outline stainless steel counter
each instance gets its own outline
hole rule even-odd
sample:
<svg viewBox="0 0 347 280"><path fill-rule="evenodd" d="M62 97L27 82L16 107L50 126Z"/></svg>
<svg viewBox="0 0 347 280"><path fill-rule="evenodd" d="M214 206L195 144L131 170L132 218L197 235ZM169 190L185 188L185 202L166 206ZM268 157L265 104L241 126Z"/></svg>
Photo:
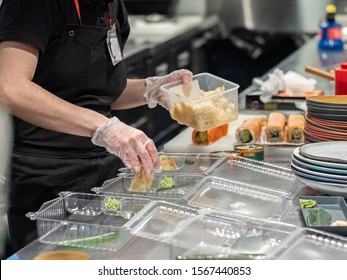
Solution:
<svg viewBox="0 0 347 280"><path fill-rule="evenodd" d="M325 54L318 52L317 42L317 38L313 38L283 61L277 65L273 67L270 71L261 77L262 80L266 80L269 72L270 74L274 69L279 68L285 73L290 70L294 71L308 78L313 78L317 80L316 89L325 91L325 95L334 95L334 83L325 79L317 77L305 72L305 66L310 65L319 68L327 70L327 71L337 67L343 58L347 61L347 52L342 53L330 53L330 58L322 61L321 56ZM246 95L256 90L255 86L252 85L239 94L239 109L242 110L246 108Z"/></svg>
<svg viewBox="0 0 347 280"><path fill-rule="evenodd" d="M167 52L169 47L180 43L183 41L189 41L194 37L208 30L217 26L218 28L218 19L217 15L211 15L207 17L192 15L187 15L185 16L175 16L164 21L152 22L147 22L145 16L129 16L129 21L131 28L131 32L124 50L125 59L127 63L131 63L157 55L161 55L163 51Z"/></svg>

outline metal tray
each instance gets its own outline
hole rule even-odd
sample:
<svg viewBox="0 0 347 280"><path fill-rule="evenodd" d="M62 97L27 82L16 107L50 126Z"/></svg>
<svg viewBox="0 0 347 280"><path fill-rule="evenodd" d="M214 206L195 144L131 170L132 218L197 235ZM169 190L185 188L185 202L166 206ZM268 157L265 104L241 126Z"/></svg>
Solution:
<svg viewBox="0 0 347 280"><path fill-rule="evenodd" d="M126 224L125 227L130 230L132 234L146 238L151 239L157 240L165 242L169 242L170 235L173 230L177 227L180 222L198 214L198 211L195 209L181 206L171 203L159 201L155 201L146 207L133 219Z"/></svg>
<svg viewBox="0 0 347 280"><path fill-rule="evenodd" d="M347 205L343 197L337 196L300 196L299 199L311 199L317 201L317 207L320 207L327 211L332 217L332 222L338 220L342 220L347 222ZM304 225L307 227L312 227L312 228L329 232L345 236L347 236L347 226L310 226L307 221L308 213L313 208L301 208L301 212L303 219Z"/></svg>
<svg viewBox="0 0 347 280"><path fill-rule="evenodd" d="M133 173L122 173L119 177L106 181L102 186L97 188L91 189L98 194L109 195L122 195L142 198L146 198L154 200L160 200L179 201L191 191L205 176L200 174L181 174L173 173L169 175L159 174L155 174L153 180L152 187L145 192L132 192L128 190L131 181L134 175ZM174 183L174 187L167 189L161 189L160 182L165 176L169 176L173 178Z"/></svg>
<svg viewBox="0 0 347 280"><path fill-rule="evenodd" d="M53 244L66 245L81 247L94 248L112 250L119 246L113 247L110 242L117 242L123 235L118 234L122 227L144 207L150 203L151 200L117 196L119 200L128 205L132 205L125 208L116 215L110 215L104 212L102 206L106 196L93 194L62 192L58 198L44 203L37 212L30 212L25 215L32 220L36 220L38 236L42 242Z"/></svg>
<svg viewBox="0 0 347 280"><path fill-rule="evenodd" d="M200 208L208 208L218 210L223 212L265 219L281 220L288 209L290 205L290 199L286 194L242 183L219 178L217 177L205 177L197 186L194 190L187 195L185 199L188 201L188 205Z"/></svg>
<svg viewBox="0 0 347 280"><path fill-rule="evenodd" d="M296 177L289 168L278 166L272 164L250 159L236 156L229 158L224 158L218 162L218 166L216 165L212 167L205 172L208 175L224 178L265 188L265 189L274 190L289 194L295 196L304 185L297 180Z"/></svg>
<svg viewBox="0 0 347 280"><path fill-rule="evenodd" d="M303 228L305 229L299 229L296 233L292 235L267 257L270 259L299 260L347 260L347 239L333 234L327 233L318 230Z"/></svg>
<svg viewBox="0 0 347 280"><path fill-rule="evenodd" d="M172 170L162 165L162 170L160 171L164 174L169 174L173 173L178 174L184 173L185 174L202 174L208 169L214 166L217 162L221 160L221 157L216 155L212 155L208 153L164 153L162 152L159 154L160 158L166 157L170 161L174 162L177 167L177 169ZM126 168L120 168L119 171L121 173L133 173L132 169ZM162 158L161 160L162 164L164 161Z"/></svg>
<svg viewBox="0 0 347 280"><path fill-rule="evenodd" d="M287 224L250 218L243 218L238 216L228 217L211 214L203 214L189 219L183 223L172 233L171 238L172 251L171 256L172 259L263 259L267 253L275 248L293 232L298 228Z"/></svg>

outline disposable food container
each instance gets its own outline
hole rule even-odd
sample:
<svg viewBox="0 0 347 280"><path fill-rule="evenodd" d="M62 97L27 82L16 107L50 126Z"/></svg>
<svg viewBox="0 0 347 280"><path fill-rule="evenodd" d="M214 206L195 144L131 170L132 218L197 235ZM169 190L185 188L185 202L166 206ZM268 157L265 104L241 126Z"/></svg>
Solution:
<svg viewBox="0 0 347 280"><path fill-rule="evenodd" d="M161 165L161 174L187 174L185 173L193 174L202 174L208 169L214 166L217 162L221 160L221 156L216 155L212 155L208 153L167 153L161 152L159 154ZM135 173L130 169L125 167L119 169L119 173Z"/></svg>
<svg viewBox="0 0 347 280"><path fill-rule="evenodd" d="M228 213L264 219L268 219L278 221L282 220L291 205L291 200L286 194L254 186L254 185L247 184L210 176L204 178L185 198L190 206L199 208L212 209L224 213Z"/></svg>
<svg viewBox="0 0 347 280"><path fill-rule="evenodd" d="M39 240L45 243L71 246L109 250L115 250L119 248L120 244L128 238L128 234L121 228L144 207L151 202L150 200L130 197L115 196L111 197L120 201L120 205L118 211L109 211L105 208L104 203L108 196L83 193L76 193L64 192L56 199L45 202L37 212L30 212L26 214L27 217L36 221Z"/></svg>
<svg viewBox="0 0 347 280"><path fill-rule="evenodd" d="M226 158L224 158L215 165L205 171L205 174L230 180L237 181L270 190L272 190L284 193L291 197L296 196L304 186L296 177L289 168L276 165L260 161L237 156Z"/></svg>
<svg viewBox="0 0 347 280"><path fill-rule="evenodd" d="M147 198L153 200L165 200L174 201L177 203L185 197L205 176L201 174L194 174L170 172L170 174L154 174L153 180L149 188L142 192L131 191L131 183L134 178L135 174L131 172L126 173L120 173L116 178L105 181L101 187L91 189L98 194L107 195L123 195L141 198ZM162 185L165 180L172 182L172 187L166 187Z"/></svg>
<svg viewBox="0 0 347 280"><path fill-rule="evenodd" d="M198 210L190 207L181 206L176 204L162 201L153 201L152 203L140 211L137 216L126 224L125 227L130 230L133 235L135 235L154 240L166 242L169 242L171 234L178 225L181 222L191 217L198 215Z"/></svg>
<svg viewBox="0 0 347 280"><path fill-rule="evenodd" d="M304 228L299 230L294 234L292 235L267 257L270 259L299 260L346 260L347 252L347 239L336 235L317 230Z"/></svg>
<svg viewBox="0 0 347 280"><path fill-rule="evenodd" d="M186 125L200 131L205 131L212 128L234 121L238 118L238 91L239 85L208 73L202 73L193 76L193 83L195 80L199 82L200 91L190 92L186 93L180 81L167 84L161 87L168 102L168 107L171 117L179 123Z"/></svg>
<svg viewBox="0 0 347 280"><path fill-rule="evenodd" d="M227 217L219 215L215 215L215 213L206 213L190 218L183 222L175 230L170 237L171 249L171 259L263 259L272 250L277 247L297 229L297 227L279 222L275 222L258 219L241 217L236 215Z"/></svg>

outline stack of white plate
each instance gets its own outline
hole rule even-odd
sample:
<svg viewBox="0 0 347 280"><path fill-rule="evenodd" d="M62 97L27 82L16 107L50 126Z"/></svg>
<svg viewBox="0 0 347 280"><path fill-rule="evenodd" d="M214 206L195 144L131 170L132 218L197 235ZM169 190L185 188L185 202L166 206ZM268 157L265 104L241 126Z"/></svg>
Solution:
<svg viewBox="0 0 347 280"><path fill-rule="evenodd" d="M324 141L347 141L347 96L343 95L336 96L319 96L307 97L306 101L307 109L306 120L304 132L305 138L305 143L312 143Z"/></svg>
<svg viewBox="0 0 347 280"><path fill-rule="evenodd" d="M307 185L323 193L330 195L338 195L347 197L347 141L336 141L332 142L322 142L307 144L293 150L291 165L291 169L298 178L301 181Z"/></svg>

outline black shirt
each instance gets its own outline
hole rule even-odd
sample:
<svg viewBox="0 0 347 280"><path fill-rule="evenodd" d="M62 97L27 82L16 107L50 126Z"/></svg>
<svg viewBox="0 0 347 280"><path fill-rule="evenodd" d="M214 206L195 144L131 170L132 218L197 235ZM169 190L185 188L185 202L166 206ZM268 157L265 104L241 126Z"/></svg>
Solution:
<svg viewBox="0 0 347 280"><path fill-rule="evenodd" d="M113 74L107 70L101 73L107 73L107 77L103 74L99 77L95 77L95 84L85 83L84 74L90 77L83 68L79 72L79 66L74 66L76 70L73 77L69 77L63 89L52 76L51 70L59 54L59 48L65 31L66 35L66 26L80 24L74 0L4 0L0 10L0 40L10 40L26 42L35 46L40 50L40 55L33 81L50 92L57 95L67 101L99 112L110 117L110 105L119 95L124 85L125 74L115 79ZM70 156L74 151L78 154L88 152L92 154L98 154L101 148L93 145L89 138L63 134L36 127L21 120L15 118L15 129L14 150L19 151L18 146L27 148L34 153L41 153L50 155L51 151L58 150L61 155L66 154ZM89 26L106 27L108 17L114 19L118 30L120 47L123 48L130 31L126 11L123 0L117 0L113 3L106 0L79 0L82 26ZM115 67L118 73L123 71L123 64ZM117 93L113 84L119 84ZM75 92L72 96L68 95L71 91ZM81 97L75 96L81 93ZM91 64L94 70L95 65ZM40 151L36 151L37 147Z"/></svg>
<svg viewBox="0 0 347 280"><path fill-rule="evenodd" d="M79 21L75 5L73 0L3 0L3 4L0 8L0 40L18 40L30 43L39 48L42 53L47 48L51 47L50 45L53 41L61 38L62 30L66 24L78 24ZM110 0L80 0L81 16L82 24L89 25L101 26L106 24L107 12L107 6ZM130 29L127 18L127 12L123 9L118 9L117 18L121 32L123 45L128 37Z"/></svg>

